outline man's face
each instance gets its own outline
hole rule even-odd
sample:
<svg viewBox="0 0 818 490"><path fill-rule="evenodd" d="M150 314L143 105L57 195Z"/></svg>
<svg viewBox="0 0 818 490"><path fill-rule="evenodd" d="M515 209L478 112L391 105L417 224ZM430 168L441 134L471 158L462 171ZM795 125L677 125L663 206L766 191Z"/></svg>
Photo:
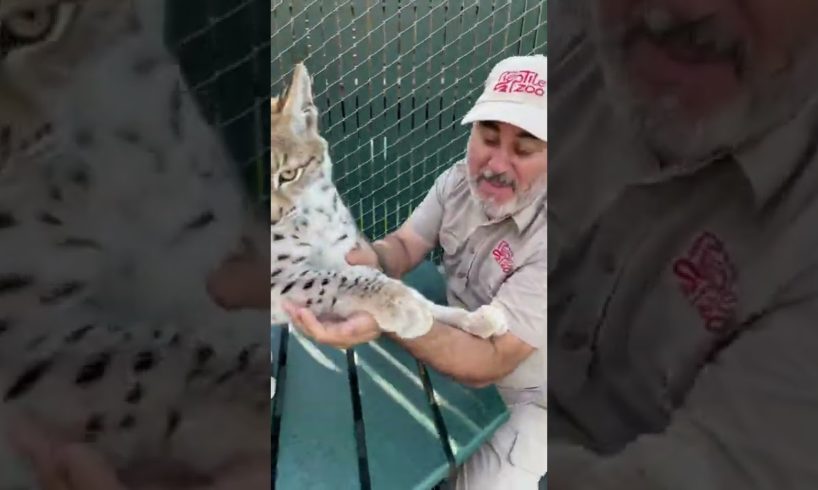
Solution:
<svg viewBox="0 0 818 490"><path fill-rule="evenodd" d="M590 0L595 2L595 28L609 80L616 93L614 99L623 103L655 148L672 158L699 158L715 151L734 147L789 116L818 88L818 3L814 0Z"/></svg>
<svg viewBox="0 0 818 490"><path fill-rule="evenodd" d="M467 159L470 187L474 196L481 202L487 215L492 218L497 218L511 214L524 207L545 191L547 168L547 144L516 126L500 122L485 121L474 123L467 150Z"/></svg>

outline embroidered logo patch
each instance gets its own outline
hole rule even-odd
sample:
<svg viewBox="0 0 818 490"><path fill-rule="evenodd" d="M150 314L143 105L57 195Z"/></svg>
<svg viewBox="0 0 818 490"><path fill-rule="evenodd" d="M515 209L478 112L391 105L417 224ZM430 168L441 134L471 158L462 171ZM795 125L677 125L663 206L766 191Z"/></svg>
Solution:
<svg viewBox="0 0 818 490"><path fill-rule="evenodd" d="M526 70L520 70L518 71L506 71L501 74L498 81L493 88L494 92L507 93L523 93L532 94L541 97L545 95L546 80L540 79L537 72Z"/></svg>
<svg viewBox="0 0 818 490"><path fill-rule="evenodd" d="M673 264L673 271L687 300L694 306L705 323L707 329L716 331L722 329L732 316L738 303L735 289L736 277L736 270L723 243L713 233L705 232L697 237L690 248L684 256L676 259Z"/></svg>
<svg viewBox="0 0 818 490"><path fill-rule="evenodd" d="M501 240L492 252L492 254L495 260L499 265L504 273L508 274L514 269L513 257L513 253L507 241Z"/></svg>

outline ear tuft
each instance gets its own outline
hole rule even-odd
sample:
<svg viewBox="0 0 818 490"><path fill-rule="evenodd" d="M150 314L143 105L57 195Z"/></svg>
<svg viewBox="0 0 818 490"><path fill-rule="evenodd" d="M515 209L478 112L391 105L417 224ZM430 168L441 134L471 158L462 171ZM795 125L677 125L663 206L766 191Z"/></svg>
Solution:
<svg viewBox="0 0 818 490"><path fill-rule="evenodd" d="M304 128L311 129L317 129L317 118L318 110L314 103L311 78L306 68L302 62L295 65L291 83L284 99L285 101L282 110L288 112L294 121L299 121Z"/></svg>

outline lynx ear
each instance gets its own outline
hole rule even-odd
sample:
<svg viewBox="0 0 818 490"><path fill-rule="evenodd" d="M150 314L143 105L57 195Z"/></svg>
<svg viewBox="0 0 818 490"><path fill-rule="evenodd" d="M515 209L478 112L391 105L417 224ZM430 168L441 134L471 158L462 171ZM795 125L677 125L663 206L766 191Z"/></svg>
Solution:
<svg viewBox="0 0 818 490"><path fill-rule="evenodd" d="M164 44L165 40L166 18L166 13L167 6L165 0L132 0L132 8L135 19L141 26L144 32L148 33L151 37L151 41Z"/></svg>
<svg viewBox="0 0 818 490"><path fill-rule="evenodd" d="M309 74L303 63L298 63L295 67L292 81L285 97L283 112L288 113L294 122L300 122L303 126L309 130L317 130L317 118L318 112L313 100L312 85Z"/></svg>

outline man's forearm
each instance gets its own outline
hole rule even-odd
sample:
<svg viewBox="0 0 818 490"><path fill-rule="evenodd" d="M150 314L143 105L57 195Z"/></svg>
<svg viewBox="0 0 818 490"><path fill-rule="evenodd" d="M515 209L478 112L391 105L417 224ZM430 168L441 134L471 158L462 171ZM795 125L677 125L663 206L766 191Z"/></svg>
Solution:
<svg viewBox="0 0 818 490"><path fill-rule="evenodd" d="M400 278L413 267L412 266L409 254L402 241L393 234L391 234L371 244L378 258L379 264L384 273L393 278Z"/></svg>
<svg viewBox="0 0 818 490"><path fill-rule="evenodd" d="M482 339L450 326L436 321L429 333L415 339L403 339L393 335L391 337L406 348L414 357L444 374L464 384L479 387L488 385L508 373L501 372L502 359L493 339Z"/></svg>

